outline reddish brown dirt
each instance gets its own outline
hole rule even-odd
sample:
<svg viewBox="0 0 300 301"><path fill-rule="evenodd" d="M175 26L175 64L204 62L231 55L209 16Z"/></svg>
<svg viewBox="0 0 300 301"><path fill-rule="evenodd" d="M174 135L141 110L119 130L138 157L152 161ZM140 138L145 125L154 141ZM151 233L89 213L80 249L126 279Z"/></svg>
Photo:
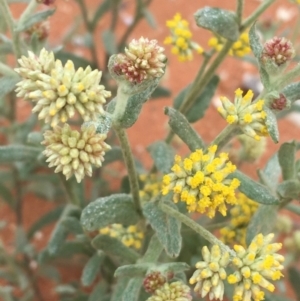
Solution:
<svg viewBox="0 0 300 301"><path fill-rule="evenodd" d="M173 97L193 79L202 61L202 57L195 55L193 62L180 63L171 53L168 47L166 51L169 61L166 74L162 81L162 85L172 90L172 97L147 102L137 123L128 130L130 141L136 156L144 162L146 167L150 167L152 163L145 147L155 141L164 138L167 132L167 119L163 112L164 107L172 104ZM149 8L156 20L157 28L154 30L143 20L129 38L138 38L142 36L158 40L161 45L168 32L165 26L165 21L172 18L175 13L180 12L184 18L189 21L196 41L205 48L210 35L207 31L197 28L193 20L193 13L198 9L206 5L226 8L234 11L235 1L204 0L200 1L172 0L153 0ZM228 57L218 71L222 79L216 96L225 95L232 99L235 89L242 85L242 75L246 72L252 73L256 72L250 64ZM62 36L67 32L75 18L80 14L75 1L56 0L57 12L50 19L50 29L49 44L50 48L58 45ZM193 124L205 141L209 142L225 127L225 122L219 115L212 104L207 111L204 119ZM53 204L43 201L32 195L28 194L25 198L23 212L25 228L27 228L45 212L53 208ZM6 243L7 249L11 250L14 238L15 227L13 214L2 204L0 210L0 218L9 221L10 225L9 230L1 233L1 237ZM281 143L295 138L299 140L300 136L300 129L288 119L279 120L280 138ZM243 164L243 171L256 178L256 170L279 148L268 138L267 150L260 162L252 164ZM127 0L120 14L121 19L118 24L117 36L121 37L126 25L123 20L128 20L134 9L134 0ZM96 43L100 65L103 65L103 47L101 39L101 33L108 25L109 17L105 17L97 26ZM44 301L56 301L52 283L44 279L40 279L39 283ZM72 268L68 265L61 269L64 281L79 279L81 266ZM260 18L273 19L279 7L296 8L286 0L276 2L268 12ZM26 120L30 114L28 105L22 100L18 100L18 120ZM245 16L247 16L259 5L260 1L248 0L245 9ZM89 51L80 46L73 46L74 53L90 58ZM41 241L35 240L34 244L38 247L42 247L51 230L48 226L43 232L44 236ZM88 0L90 16L94 13L95 9L102 1ZM23 9L24 5L12 5L14 16L18 16ZM188 150L184 147L179 147L182 154ZM289 24L293 24L294 20Z"/></svg>

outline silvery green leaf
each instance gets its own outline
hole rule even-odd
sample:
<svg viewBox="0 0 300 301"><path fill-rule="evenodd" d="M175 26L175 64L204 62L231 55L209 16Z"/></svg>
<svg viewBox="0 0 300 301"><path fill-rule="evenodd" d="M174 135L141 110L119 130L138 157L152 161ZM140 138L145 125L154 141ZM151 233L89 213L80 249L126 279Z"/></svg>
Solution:
<svg viewBox="0 0 300 301"><path fill-rule="evenodd" d="M259 68L260 78L263 85L266 89L270 89L269 88L271 84L270 83L270 78L268 73L264 67L265 66L260 65Z"/></svg>
<svg viewBox="0 0 300 301"><path fill-rule="evenodd" d="M248 226L246 239L247 245L249 245L254 237L258 234L261 233L264 235L271 233L276 222L277 216L278 206L274 205L260 205L251 220Z"/></svg>
<svg viewBox="0 0 300 301"><path fill-rule="evenodd" d="M115 256L132 263L136 262L140 257L140 256L137 252L130 248L126 246L119 240L115 238L111 237L107 235L97 235L92 241L92 245L95 249L104 251L107 255Z"/></svg>
<svg viewBox="0 0 300 301"><path fill-rule="evenodd" d="M16 74L16 76L4 76L0 78L0 98L2 98L7 94L11 92L15 89L16 84L20 81L20 77Z"/></svg>
<svg viewBox="0 0 300 301"><path fill-rule="evenodd" d="M216 75L215 74L206 86L203 91L196 99L193 105L185 115L187 119L190 123L196 122L197 121L203 117L206 111L217 88L220 78ZM181 91L175 99L174 102L174 108L178 110L181 105L183 102L191 87L191 85L189 85Z"/></svg>
<svg viewBox="0 0 300 301"><path fill-rule="evenodd" d="M24 31L28 29L34 25L40 22L45 21L49 16L53 15L56 10L57 9L48 9L50 10L46 10L38 12L32 15L23 22L22 23L18 23L17 27L15 30L15 31L20 32Z"/></svg>
<svg viewBox="0 0 300 301"><path fill-rule="evenodd" d="M195 21L198 26L209 30L231 41L236 41L239 37L239 27L237 22L236 15L232 12L224 9L208 7L204 7L204 8L197 11L194 15Z"/></svg>
<svg viewBox="0 0 300 301"><path fill-rule="evenodd" d="M280 167L281 167L283 180L288 180L294 178L296 174L295 173L295 163L296 145L295 141L291 142L287 142L282 144L278 152L278 156Z"/></svg>
<svg viewBox="0 0 300 301"><path fill-rule="evenodd" d="M178 135L182 140L189 148L191 151L195 151L197 149L201 149L205 148L205 144L204 142L198 134L191 126L185 116L176 110L172 108L168 107L165 107L165 114L169 116L169 124L174 133Z"/></svg>
<svg viewBox="0 0 300 301"><path fill-rule="evenodd" d="M67 237L68 233L67 229L66 229L62 223L57 223L57 224L51 234L50 240L49 240L48 244L47 249L50 255L56 255L59 250L64 243Z"/></svg>
<svg viewBox="0 0 300 301"><path fill-rule="evenodd" d="M117 268L114 274L115 277L130 277L130 278L138 276L143 277L144 277L148 269L152 267L150 266L153 266L153 263L135 263L137 264L128 265L124 265Z"/></svg>
<svg viewBox="0 0 300 301"><path fill-rule="evenodd" d="M0 199L10 206L12 210L13 209L14 209L16 204L14 203L16 202L14 197L9 188L7 188L5 184L2 182L0 182Z"/></svg>
<svg viewBox="0 0 300 301"><path fill-rule="evenodd" d="M261 44L259 36L257 33L256 28L256 23L254 23L251 27L249 31L249 41L251 49L253 53L254 54L258 61L260 61L262 52L263 51L263 47Z"/></svg>
<svg viewBox="0 0 300 301"><path fill-rule="evenodd" d="M135 278L137 277L130 279L127 285L123 295L122 301L138 301L141 288L143 282L143 278Z"/></svg>
<svg viewBox="0 0 300 301"><path fill-rule="evenodd" d="M69 232L75 234L83 234L83 230L81 225L79 221L76 217L65 217L61 222L65 227L68 231Z"/></svg>
<svg viewBox="0 0 300 301"><path fill-rule="evenodd" d="M111 55L117 53L117 48L115 39L115 35L114 34L111 30L107 29L108 30L104 30L101 35L102 35L102 38L103 44L107 53L107 54Z"/></svg>
<svg viewBox="0 0 300 301"><path fill-rule="evenodd" d="M172 263L168 263L162 264L160 266L160 270L166 273L167 272L171 272L175 274L178 273L185 271L190 269L190 267L187 263L183 262L170 262Z"/></svg>
<svg viewBox="0 0 300 301"><path fill-rule="evenodd" d="M169 256L174 258L178 257L181 249L182 243L182 239L180 231L181 223L176 219L168 215L161 210L158 206L156 202L150 202L145 204L143 208L143 212L145 216L148 220L151 226L155 231L158 238L160 242L163 246L166 252ZM177 210L176 205L170 202L165 202L171 207Z"/></svg>
<svg viewBox="0 0 300 301"><path fill-rule="evenodd" d="M41 149L38 148L21 145L11 145L7 146L0 146L0 163L13 163L16 161L25 161L36 160L38 156L41 152Z"/></svg>
<svg viewBox="0 0 300 301"><path fill-rule="evenodd" d="M162 86L158 86L154 91L151 96L151 99L153 99L165 97L169 97L171 95L171 91L168 89Z"/></svg>
<svg viewBox="0 0 300 301"><path fill-rule="evenodd" d="M122 161L124 160L123 157L122 149L120 147L116 146L115 146L110 149L110 150L106 152L105 157L105 161L104 159L103 166L104 166L113 162L118 161Z"/></svg>
<svg viewBox="0 0 300 301"><path fill-rule="evenodd" d="M151 27L154 29L156 29L157 28L156 21L152 13L146 8L144 8L143 12L143 16L144 16L147 22L150 26Z"/></svg>
<svg viewBox="0 0 300 301"><path fill-rule="evenodd" d="M259 203L267 205L272 205L277 204L279 203L278 199L276 199L266 187L255 181L250 178L241 172L240 171L236 171L234 172L227 177L230 178L237 178L240 182L240 186L237 188L249 198Z"/></svg>
<svg viewBox="0 0 300 301"><path fill-rule="evenodd" d="M88 121L84 122L81 128L83 129L91 125L92 125L96 128L96 132L102 134L107 134L109 131L112 125L112 120L110 115L108 114L104 114L106 115L99 115L97 119L96 120Z"/></svg>
<svg viewBox="0 0 300 301"><path fill-rule="evenodd" d="M174 160L174 152L173 148L164 141L157 141L152 144L147 148L151 156L154 161L155 165L159 171L163 173L167 173L171 171L170 170L173 164Z"/></svg>
<svg viewBox="0 0 300 301"><path fill-rule="evenodd" d="M288 99L292 102L296 101L296 100L300 99L300 82L296 82L298 83L294 83L290 84L284 88L283 88L282 92L285 96Z"/></svg>
<svg viewBox="0 0 300 301"><path fill-rule="evenodd" d="M34 131L36 132L30 132L27 137L27 143L33 145L40 146L42 141L44 140L43 134L40 132L38 132Z"/></svg>
<svg viewBox="0 0 300 301"><path fill-rule="evenodd" d="M127 225L135 224L138 220L138 215L135 209L131 196L127 194L116 194L109 196L100 198L91 203L82 211L81 218L81 223L83 228L88 231L94 231L107 226L114 223L120 223L126 226Z"/></svg>
<svg viewBox="0 0 300 301"><path fill-rule="evenodd" d="M268 107L264 107L264 111L265 111L267 115L265 123L270 136L272 138L273 142L278 143L279 141L279 134L277 122L277 119L275 115Z"/></svg>
<svg viewBox="0 0 300 301"><path fill-rule="evenodd" d="M112 294L111 301L122 301L123 295L128 283L129 279L130 278L123 277L118 279L116 284L113 288L113 292Z"/></svg>
<svg viewBox="0 0 300 301"><path fill-rule="evenodd" d="M98 7L94 15L93 19L91 23L91 30L93 31L97 25L98 22L105 13L108 12L111 6L111 0L104 0Z"/></svg>
<svg viewBox="0 0 300 301"><path fill-rule="evenodd" d="M99 273L101 265L105 257L105 256L104 252L100 251L98 251L88 260L83 269L81 277L81 282L83 286L89 286L93 283L96 278L98 273Z"/></svg>
<svg viewBox="0 0 300 301"><path fill-rule="evenodd" d="M93 288L93 290L89 296L88 300L86 301L99 301L99 296L104 296L108 289L108 284L104 281L101 279L97 285Z"/></svg>
<svg viewBox="0 0 300 301"><path fill-rule="evenodd" d="M297 180L290 179L292 180L288 180L284 181L278 185L277 190L277 192L282 198L287 199L293 199L300 200L300 182Z"/></svg>

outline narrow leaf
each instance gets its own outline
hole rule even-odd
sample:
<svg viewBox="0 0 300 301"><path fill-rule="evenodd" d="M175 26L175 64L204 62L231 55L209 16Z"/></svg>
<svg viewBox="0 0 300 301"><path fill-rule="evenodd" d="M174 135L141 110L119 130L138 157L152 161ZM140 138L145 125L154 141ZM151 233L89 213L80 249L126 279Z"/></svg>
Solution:
<svg viewBox="0 0 300 301"><path fill-rule="evenodd" d="M151 27L154 29L156 29L157 26L156 23L155 19L152 13L146 8L144 8L143 13L144 16L147 22L150 26Z"/></svg>
<svg viewBox="0 0 300 301"><path fill-rule="evenodd" d="M154 91L151 96L151 99L153 99L165 97L169 97L171 95L171 91L168 89L162 86L158 86Z"/></svg>
<svg viewBox="0 0 300 301"><path fill-rule="evenodd" d="M265 121L269 133L274 143L278 143L279 141L279 134L277 122L277 119L275 115L269 108L265 107L264 106L264 111L267 113L266 122Z"/></svg>
<svg viewBox="0 0 300 301"><path fill-rule="evenodd" d="M130 265L125 265L118 268L117 269L115 272L114 276L117 277L134 277L138 276L142 277L146 275L147 270L154 264L150 263L136 263L138 264Z"/></svg>
<svg viewBox="0 0 300 301"><path fill-rule="evenodd" d="M93 19L91 23L91 27L92 31L94 30L98 22L101 18L110 8L110 0L104 0L98 7L96 11Z"/></svg>
<svg viewBox="0 0 300 301"><path fill-rule="evenodd" d="M280 167L281 167L283 180L287 180L291 179L295 177L295 163L296 145L295 141L291 142L287 142L282 144L278 152L278 156Z"/></svg>
<svg viewBox="0 0 300 301"><path fill-rule="evenodd" d="M78 219L74 217L67 217L62 220L62 223L65 227L70 233L79 234L83 234L83 230L81 225Z"/></svg>
<svg viewBox="0 0 300 301"><path fill-rule="evenodd" d="M277 193L283 198L288 199L293 199L300 200L300 182L297 180L286 180L278 185L277 189Z"/></svg>
<svg viewBox="0 0 300 301"><path fill-rule="evenodd" d="M67 229L65 228L63 224L59 223L58 223L52 233L48 244L47 249L50 255L56 255L59 250L65 241L66 237L67 237L68 233Z"/></svg>
<svg viewBox="0 0 300 301"><path fill-rule="evenodd" d="M116 284L113 289L113 293L111 299L111 301L122 301L123 295L128 283L129 279L130 278L123 277L125 278L120 278L118 279Z"/></svg>
<svg viewBox="0 0 300 301"><path fill-rule="evenodd" d="M81 282L83 286L89 286L93 283L96 278L98 273L99 273L100 267L105 257L105 255L102 251L98 251L90 258L84 267L81 277Z"/></svg>
<svg viewBox="0 0 300 301"><path fill-rule="evenodd" d="M294 291L296 296L297 296L297 300L300 300L300 285L299 287L300 279L300 271L293 267L290 267L288 270L288 276L290 281L289 281Z"/></svg>
<svg viewBox="0 0 300 301"><path fill-rule="evenodd" d="M0 99L2 98L7 94L13 91L16 85L20 80L16 73L16 76L4 76L0 78Z"/></svg>
<svg viewBox="0 0 300 301"><path fill-rule="evenodd" d="M264 172L268 181L268 186L271 187L276 188L277 184L278 185L281 174L281 169L279 164L278 155L277 153L270 158L266 165L264 169Z"/></svg>
<svg viewBox="0 0 300 301"><path fill-rule="evenodd" d="M266 187L253 180L241 172L240 171L236 171L229 175L230 178L236 178L240 181L240 185L238 189L243 193L249 198L259 203L267 205L274 205L279 203L278 199L275 198Z"/></svg>
<svg viewBox="0 0 300 301"><path fill-rule="evenodd" d="M271 233L276 222L278 206L274 205L260 205L250 222L247 229L247 235L246 237L247 245L249 245L254 237L258 234L261 233L264 235Z"/></svg>
<svg viewBox="0 0 300 301"><path fill-rule="evenodd" d="M116 44L115 37L114 33L110 30L104 30L102 33L102 38L103 44L107 53L110 55L117 53L117 48Z"/></svg>
<svg viewBox="0 0 300 301"><path fill-rule="evenodd" d="M195 21L198 26L209 30L220 35L225 38L232 41L236 41L239 36L239 27L237 23L236 17L234 13L230 11L218 8L206 7L197 11L194 15Z"/></svg>
<svg viewBox="0 0 300 301"><path fill-rule="evenodd" d="M166 252L169 256L174 258L178 256L180 252L182 244L182 239L180 231L181 225L179 221L172 217L161 211L157 204L158 203L151 202L146 204L143 208L144 215L148 220L155 231L160 242L163 246ZM176 205L168 201L168 205L177 210Z"/></svg>
<svg viewBox="0 0 300 301"><path fill-rule="evenodd" d="M106 282L101 279L98 284L98 285L95 286L93 290L89 296L88 300L86 301L99 301L99 296L104 296L108 289L108 286Z"/></svg>
<svg viewBox="0 0 300 301"><path fill-rule="evenodd" d="M7 205L8 204L13 210L15 206L15 200L11 192L4 184L0 182L0 200L4 201Z"/></svg>
<svg viewBox="0 0 300 301"><path fill-rule="evenodd" d="M152 144L147 148L150 153L151 156L154 161L155 165L160 172L164 173L168 173L170 170L173 164L174 158L174 151L172 147L165 142L163 141L158 141Z"/></svg>
<svg viewBox="0 0 300 301"><path fill-rule="evenodd" d="M167 107L165 109L165 114L169 116L169 122L168 122L171 128L182 140L189 148L191 151L195 151L197 149L203 149L205 146L205 144L201 138L197 133L191 126L185 116L173 108Z"/></svg>
<svg viewBox="0 0 300 301"><path fill-rule="evenodd" d="M138 215L135 209L131 196L126 194L116 194L106 197L100 198L89 204L83 211L81 217L81 223L84 229L88 231L94 231L114 223L120 223L124 225L124 226L134 224L138 221Z"/></svg>
<svg viewBox="0 0 300 301"><path fill-rule="evenodd" d="M104 166L113 162L118 161L123 161L123 156L122 149L119 147L112 147L107 153L106 151L105 157L105 161L104 159L103 166Z"/></svg>
<svg viewBox="0 0 300 301"><path fill-rule="evenodd" d="M132 278L134 279L130 279L124 292L124 294L122 300L123 301L138 301L141 288L143 281L143 279L141 278Z"/></svg>
<svg viewBox="0 0 300 301"><path fill-rule="evenodd" d="M105 235L97 235L92 241L92 243L93 247L99 250L103 250L106 254L119 257L120 258L129 262L133 263L140 258L140 256L137 252L132 249L129 248L122 243L122 242L115 238Z"/></svg>
<svg viewBox="0 0 300 301"><path fill-rule="evenodd" d="M187 263L183 262L170 262L172 263L168 263L160 265L160 269L165 272L171 272L175 274L178 273L185 271L190 269L190 267Z"/></svg>
<svg viewBox="0 0 300 301"><path fill-rule="evenodd" d="M249 31L249 41L251 49L253 53L258 60L258 61L261 59L261 55L263 50L263 46L261 44L259 36L257 33L256 28L256 23L254 23L251 27Z"/></svg>
<svg viewBox="0 0 300 301"><path fill-rule="evenodd" d="M8 146L0 146L0 163L13 163L16 161L23 161L36 160L39 154L40 152L41 154L41 149L38 148L21 145L10 145Z"/></svg>

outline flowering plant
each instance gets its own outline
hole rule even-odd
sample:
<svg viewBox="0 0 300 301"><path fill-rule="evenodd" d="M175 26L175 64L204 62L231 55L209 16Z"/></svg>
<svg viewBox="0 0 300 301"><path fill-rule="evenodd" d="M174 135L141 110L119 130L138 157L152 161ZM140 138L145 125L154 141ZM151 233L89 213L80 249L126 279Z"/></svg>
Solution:
<svg viewBox="0 0 300 301"><path fill-rule="evenodd" d="M168 119L169 131L165 139L154 142L147 148L154 165L146 169L135 155L127 134L127 128L135 128L145 104L150 98L167 96L171 93L159 83L168 70L168 51L156 40L144 36L128 40L141 18L153 22L148 6L151 1L136 0L136 12L132 22L119 39L116 34L119 11L124 4L122 0L102 1L91 19L85 0L77 0L85 29L90 39L88 44L91 60L47 45L48 27L44 20L56 11L50 5L62 5L54 1L31 0L17 21L13 18L9 0L0 0L1 50L0 75L0 120L3 124L5 145L0 146L0 196L16 216L15 243L3 236L0 241L0 296L4 301L21 300L59 300L164 301L217 300L251 301L270 300L289 301L290 285L299 298L300 269L292 266L300 254L300 233L292 219L282 214L283 210L300 215L300 162L297 158L300 141L280 142L277 119L300 107L296 102L300 97L300 67L295 48L289 38L275 36L265 41L256 23L275 0L264 0L251 14L244 18L244 0L237 0L235 12L215 7L200 7L194 14L195 25L212 33L206 47L200 46L184 16L178 13L165 23L170 32L163 42L183 65L194 59L202 60L194 80L175 97L172 106L161 107ZM221 81L217 70L227 57L251 60L257 68L263 88L260 92L238 88L220 98L216 111L228 123L212 141L204 141L192 124L203 117ZM44 211L29 228L24 222L23 204L32 200L25 198L27 191L52 201L52 209ZM258 181L241 171L241 163L257 161L265 151L266 136L274 143L281 143L278 150L258 172ZM103 35L104 63L101 68L95 35L97 24L111 14L111 23ZM68 262L73 266L78 265L81 275L73 281L64 280L60 274ZM19 104L26 100L33 113L21 124L18 117ZM56 295L52 296L53 289L42 290L40 280L45 276L52 279ZM52 224L51 232L39 247L36 243L48 224ZM179 156L174 139L181 141L189 150ZM0 219L1 232L8 233L9 217ZM117 160L124 163L126 171L118 189L115 185L124 168L117 165ZM40 5L50 6L47 10L35 12ZM71 37L77 29L72 28Z"/></svg>

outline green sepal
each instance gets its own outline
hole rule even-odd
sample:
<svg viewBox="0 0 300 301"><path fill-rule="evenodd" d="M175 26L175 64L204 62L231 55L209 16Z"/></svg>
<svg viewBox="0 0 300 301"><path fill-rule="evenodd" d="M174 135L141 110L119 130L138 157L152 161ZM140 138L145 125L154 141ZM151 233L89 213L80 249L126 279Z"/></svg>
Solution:
<svg viewBox="0 0 300 301"><path fill-rule="evenodd" d="M268 107L264 107L264 109L263 109L266 113L267 114L265 122L268 132L274 143L278 143L279 141L279 133L278 128L277 119L275 115Z"/></svg>
<svg viewBox="0 0 300 301"><path fill-rule="evenodd" d="M180 231L181 226L181 222L163 212L158 206L157 202L150 202L145 204L143 208L144 217L145 216L149 222L151 226L155 231L158 238L160 242L163 246L168 256L175 258L179 255L181 249L182 243L182 239ZM165 202L171 207L177 210L176 205L170 202Z"/></svg>
<svg viewBox="0 0 300 301"><path fill-rule="evenodd" d="M236 171L234 172L227 177L230 178L237 178L240 182L240 186L237 188L249 198L256 202L267 205L272 205L279 204L279 202L277 198L273 196L269 190L264 186L257 182L253 180L241 172L240 171Z"/></svg>
<svg viewBox="0 0 300 301"><path fill-rule="evenodd" d="M83 286L89 286L93 283L97 276L100 270L101 265L105 257L105 256L104 252L100 251L97 251L87 262L84 267L82 273L81 278L81 282Z"/></svg>
<svg viewBox="0 0 300 301"><path fill-rule="evenodd" d="M135 277L137 276L144 277L146 273L154 264L152 263L136 263L138 264L120 266L120 267L117 268L114 274L115 277Z"/></svg>
<svg viewBox="0 0 300 301"><path fill-rule="evenodd" d="M174 133L178 135L182 140L189 148L191 151L195 151L197 149L203 149L205 148L205 144L201 137L198 134L191 126L185 116L176 110L170 107L166 107L164 112L168 117L169 115L169 124Z"/></svg>
<svg viewBox="0 0 300 301"><path fill-rule="evenodd" d="M204 8L197 11L194 15L195 21L198 26L209 30L216 33L221 36L231 41L236 41L239 37L239 27L237 22L236 15L232 12L224 9L208 7L204 7Z"/></svg>
<svg viewBox="0 0 300 301"><path fill-rule="evenodd" d="M126 194L115 194L110 196L100 198L91 203L83 209L81 217L81 224L84 229L88 231L93 231L98 230L108 225L116 223L120 223L125 226L137 223L138 219L138 215L135 209L134 204L130 195Z"/></svg>
<svg viewBox="0 0 300 301"><path fill-rule="evenodd" d="M130 248L126 246L119 240L115 238L111 237L107 235L98 235L91 241L92 245L95 249L104 251L107 255L110 255L115 256L132 263L136 262L140 257L140 256L137 252Z"/></svg>
<svg viewBox="0 0 300 301"><path fill-rule="evenodd" d="M172 147L165 142L163 141L158 141L148 146L147 150L148 150L151 156L154 161L155 165L159 171L163 173L167 173L171 171L170 170L173 164L174 160L174 151Z"/></svg>
<svg viewBox="0 0 300 301"><path fill-rule="evenodd" d="M123 291L123 296L122 301L138 301L143 281L143 280L144 279L135 277L135 278L130 279L128 283L124 292Z"/></svg>
<svg viewBox="0 0 300 301"><path fill-rule="evenodd" d="M271 233L273 229L276 222L277 216L278 206L274 205L260 205L251 220L247 228L247 232L246 239L247 245L249 245L254 237L258 234L261 233L264 235Z"/></svg>
<svg viewBox="0 0 300 301"><path fill-rule="evenodd" d="M201 94L195 100L193 105L188 111L185 115L187 119L190 123L194 123L200 119L204 116L205 112L209 105L213 96L214 96L216 90L219 83L220 79L217 75L214 75L208 83ZM181 91L175 99L173 104L174 108L178 110L181 105L183 102L191 87L191 85L189 85Z"/></svg>
<svg viewBox="0 0 300 301"><path fill-rule="evenodd" d="M283 180L287 180L292 179L295 177L295 163L296 145L295 141L291 142L287 142L282 144L278 152L278 156L280 167L281 167Z"/></svg>
<svg viewBox="0 0 300 301"><path fill-rule="evenodd" d="M288 180L284 181L278 185L277 190L278 195L283 198L286 199L293 199L300 200L300 183L298 180L290 179L292 180Z"/></svg>

